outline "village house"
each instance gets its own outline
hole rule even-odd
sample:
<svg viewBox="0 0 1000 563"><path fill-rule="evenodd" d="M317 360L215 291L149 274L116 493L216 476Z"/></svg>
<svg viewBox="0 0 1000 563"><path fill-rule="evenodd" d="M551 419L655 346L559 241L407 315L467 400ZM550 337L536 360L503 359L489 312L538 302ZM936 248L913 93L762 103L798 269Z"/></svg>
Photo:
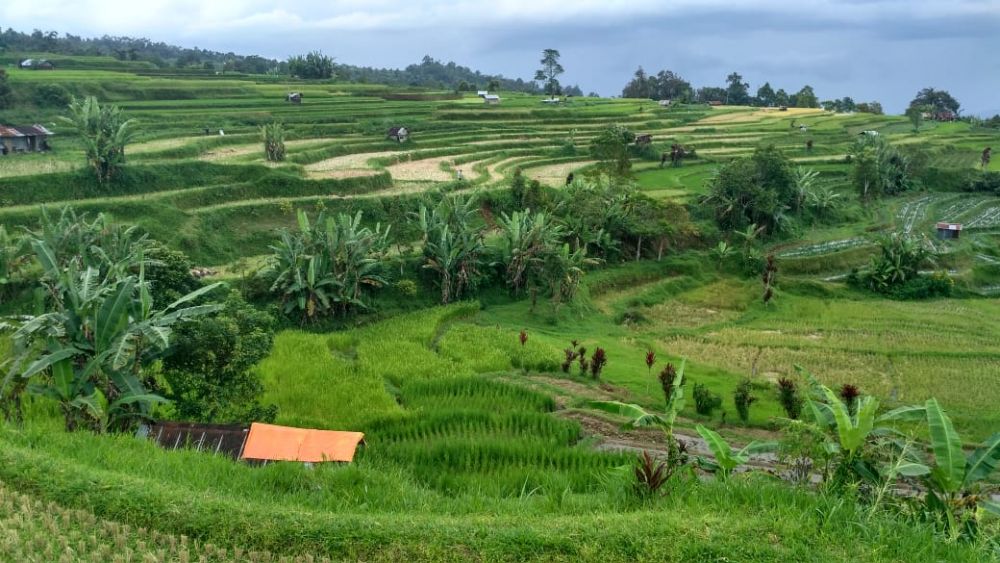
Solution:
<svg viewBox="0 0 1000 563"><path fill-rule="evenodd" d="M488 105L496 105L500 104L501 99L499 95L493 94L488 94L484 96L483 95L484 103Z"/></svg>
<svg viewBox="0 0 1000 563"><path fill-rule="evenodd" d="M485 97L489 95L489 94L488 90L478 90L477 92L477 96L481 97Z"/></svg>
<svg viewBox="0 0 1000 563"><path fill-rule="evenodd" d="M659 100L658 104L662 107L669 107L671 104L671 100Z"/></svg>
<svg viewBox="0 0 1000 563"><path fill-rule="evenodd" d="M48 137L54 134L43 126L36 124L29 126L14 126L0 125L0 154L6 155L11 153L40 152L49 150Z"/></svg>
<svg viewBox="0 0 1000 563"><path fill-rule="evenodd" d="M302 94L299 92L289 92L286 97L286 101L295 104L301 104L302 100Z"/></svg>
<svg viewBox="0 0 1000 563"><path fill-rule="evenodd" d="M393 127L388 130L387 137L388 139L400 143L407 142L409 133L405 127L397 126L398 127Z"/></svg>
<svg viewBox="0 0 1000 563"><path fill-rule="evenodd" d="M643 134L641 135L637 135L635 139L635 145L640 146L646 146L652 143L652 134Z"/></svg>

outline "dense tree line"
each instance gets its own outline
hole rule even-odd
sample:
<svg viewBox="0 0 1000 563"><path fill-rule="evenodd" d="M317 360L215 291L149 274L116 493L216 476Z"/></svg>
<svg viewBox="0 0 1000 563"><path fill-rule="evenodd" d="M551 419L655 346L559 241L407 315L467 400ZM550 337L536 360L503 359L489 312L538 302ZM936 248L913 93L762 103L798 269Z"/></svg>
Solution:
<svg viewBox="0 0 1000 563"><path fill-rule="evenodd" d="M513 91L536 93L540 91L535 82L508 78L501 75L489 75L452 62L443 63L427 55L423 57L420 63L409 65L403 69L391 69L342 65L337 65L335 70L339 79L359 83L372 83L405 86L457 89L462 82L476 89L483 89Z"/></svg>
<svg viewBox="0 0 1000 563"><path fill-rule="evenodd" d="M8 28L0 32L0 51L28 53L35 52L83 56L109 56L125 61L146 61L160 68L193 68L216 71L255 74L299 75L305 78L327 78L334 76L339 79L351 82L454 89L462 82L485 89L492 82L496 84L496 90L536 93L540 90L535 82L486 74L452 62L443 63L428 56L423 57L420 63L410 65L403 69L374 68L342 64L310 64L293 68L294 63L308 61L310 54L290 56L288 62L256 55L246 55L196 48L187 48L143 38L105 35L97 38L88 38L51 31L36 30L26 33Z"/></svg>
<svg viewBox="0 0 1000 563"><path fill-rule="evenodd" d="M813 88L808 85L791 94L780 88L775 90L768 81L760 86L755 94L751 93L750 86L739 73L733 72L728 75L724 86L704 86L696 88L673 71L662 70L655 74L649 74L640 66L622 90L622 97L659 100L668 100L687 103L692 102L706 103L717 102L727 105L746 105L760 107L775 107L779 106L809 108L823 107L831 111L846 112L860 111L877 114L882 114L882 105L878 102L856 103L849 97L821 104Z"/></svg>

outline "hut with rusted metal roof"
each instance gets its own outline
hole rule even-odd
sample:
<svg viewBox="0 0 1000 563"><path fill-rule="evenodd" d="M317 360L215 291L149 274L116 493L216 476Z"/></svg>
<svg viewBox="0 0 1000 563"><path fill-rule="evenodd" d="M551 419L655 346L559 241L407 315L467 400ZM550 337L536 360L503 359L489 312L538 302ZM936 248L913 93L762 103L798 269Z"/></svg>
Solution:
<svg viewBox="0 0 1000 563"><path fill-rule="evenodd" d="M0 125L0 154L49 151L48 139L53 133L43 126L36 124L28 126L18 126Z"/></svg>

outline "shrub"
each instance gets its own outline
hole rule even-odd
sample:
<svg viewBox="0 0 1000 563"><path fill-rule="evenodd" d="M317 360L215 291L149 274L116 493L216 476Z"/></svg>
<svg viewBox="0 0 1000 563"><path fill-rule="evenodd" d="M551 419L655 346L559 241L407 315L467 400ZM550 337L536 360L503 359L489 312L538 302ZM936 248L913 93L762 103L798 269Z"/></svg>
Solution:
<svg viewBox="0 0 1000 563"><path fill-rule="evenodd" d="M991 192L1000 196L1000 172L985 171L980 174L975 174L970 177L966 189L967 191L978 192Z"/></svg>
<svg viewBox="0 0 1000 563"><path fill-rule="evenodd" d="M274 122L265 125L261 127L261 134L264 145L265 158L269 162L279 162L284 161L286 156L285 137L284 127L281 123Z"/></svg>
<svg viewBox="0 0 1000 563"><path fill-rule="evenodd" d="M662 387L666 403L669 404L670 402L673 390L673 384L677 376L677 372L675 367L672 363L668 363L660 373L658 377ZM682 381L683 386L684 381Z"/></svg>
<svg viewBox="0 0 1000 563"><path fill-rule="evenodd" d="M672 475L674 467L663 460L658 460L652 457L649 452L644 450L638 458L634 471L636 480L635 485L636 492L641 496L646 497L652 496L658 494L660 490L669 480Z"/></svg>
<svg viewBox="0 0 1000 563"><path fill-rule="evenodd" d="M737 386L734 395L734 403L740 419L744 424L749 421L750 405L758 399L752 395L752 381L748 378L744 378Z"/></svg>
<svg viewBox="0 0 1000 563"><path fill-rule="evenodd" d="M778 390L779 400L788 418L797 420L801 414L803 401L798 391L795 381L784 377L779 379L777 386Z"/></svg>
<svg viewBox="0 0 1000 563"><path fill-rule="evenodd" d="M714 411L721 407L722 401L720 396L710 391L707 387L699 383L694 385L693 396L695 403L695 409L697 413L706 416L712 416Z"/></svg>
<svg viewBox="0 0 1000 563"><path fill-rule="evenodd" d="M607 363L607 358L604 348L597 347L592 355L590 363L591 374L595 380L599 380L604 367Z"/></svg>
<svg viewBox="0 0 1000 563"><path fill-rule="evenodd" d="M228 298L222 311L215 315L185 322L176 327L173 334L172 353L163 362L165 376L171 391L168 397L174 401L175 413L179 418L201 422L234 422L273 421L278 411L274 405L261 405L258 401L264 390L256 364L269 355L273 344L275 319L269 314L248 305L234 290Z"/></svg>
<svg viewBox="0 0 1000 563"><path fill-rule="evenodd" d="M39 85L35 91L35 101L38 105L46 107L65 107L72 101L72 97L70 93L66 88L59 84L52 83Z"/></svg>
<svg viewBox="0 0 1000 563"><path fill-rule="evenodd" d="M950 296L954 287L954 280L944 272L936 272L931 275L920 275L891 290L888 295L894 299L905 300L915 300Z"/></svg>
<svg viewBox="0 0 1000 563"><path fill-rule="evenodd" d="M418 291L417 283L413 280L409 279L402 279L397 281L395 285L396 289L400 295L407 297L413 297L417 295Z"/></svg>

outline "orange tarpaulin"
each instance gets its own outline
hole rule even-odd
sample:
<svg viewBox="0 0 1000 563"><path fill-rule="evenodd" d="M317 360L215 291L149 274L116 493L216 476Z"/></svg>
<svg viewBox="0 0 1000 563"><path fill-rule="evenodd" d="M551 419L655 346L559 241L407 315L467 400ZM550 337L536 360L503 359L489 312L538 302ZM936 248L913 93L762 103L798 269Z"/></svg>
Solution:
<svg viewBox="0 0 1000 563"><path fill-rule="evenodd" d="M364 434L359 432L331 431L297 428L266 424L256 422L251 425L241 457L243 459L283 461L318 462L330 461L349 462L353 460L358 444L363 441Z"/></svg>

